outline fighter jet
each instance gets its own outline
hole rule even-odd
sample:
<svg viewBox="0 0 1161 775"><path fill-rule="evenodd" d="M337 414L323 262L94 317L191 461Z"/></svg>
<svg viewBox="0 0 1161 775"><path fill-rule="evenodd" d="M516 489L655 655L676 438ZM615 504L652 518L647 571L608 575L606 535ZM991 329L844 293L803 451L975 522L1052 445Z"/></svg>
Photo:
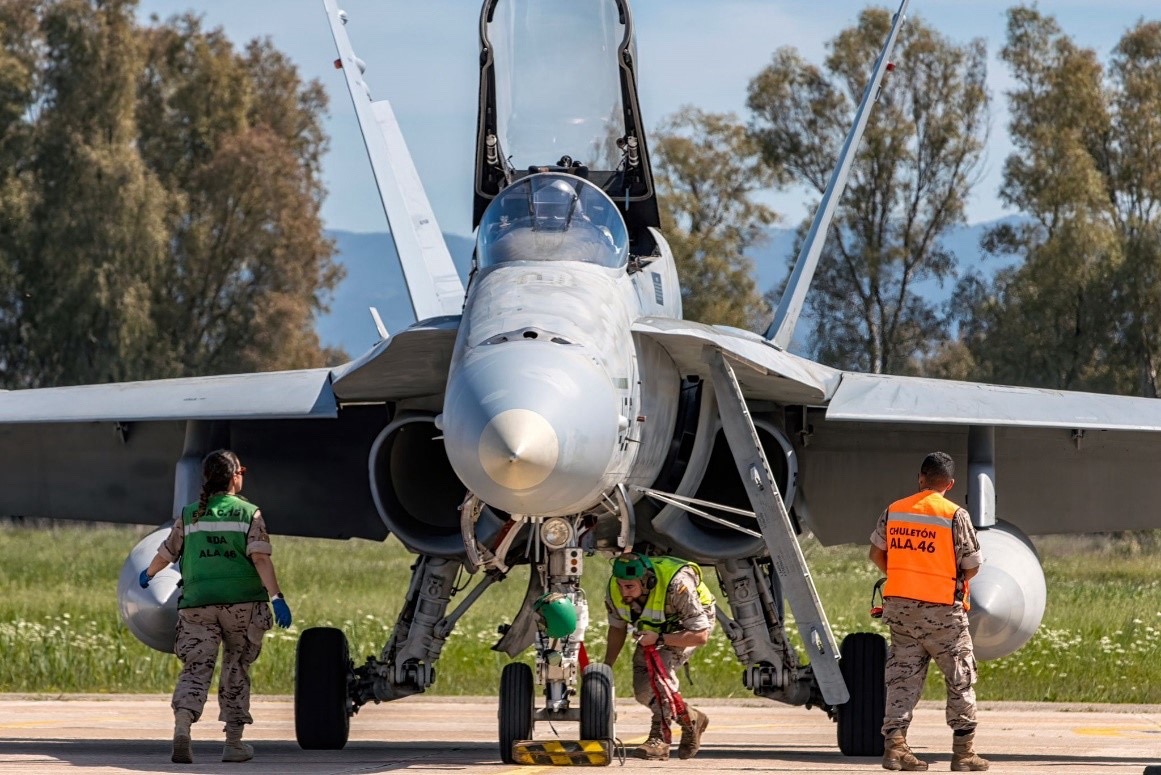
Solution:
<svg viewBox="0 0 1161 775"><path fill-rule="evenodd" d="M851 756L881 753L883 640L862 632L835 643L797 539L807 529L824 544L865 543L878 513L913 477L916 462L933 449L949 450L969 475L953 496L968 503L987 561L972 585L972 630L979 658L998 658L1022 646L1038 628L1045 604L1045 580L1028 534L1133 529L1160 526L1148 464L1161 450L1161 403L1151 400L845 372L793 355L787 349L867 118L882 88L909 0L901 2L882 52L869 66L865 92L772 326L765 335L682 319L680 279L660 224L645 125L639 106L633 20L627 0L556 3L484 0L480 18L480 91L473 194L477 244L466 289L456 272L388 101L373 101L334 0L324 3L418 321L339 368L0 392L0 513L147 524L197 498L202 456L229 446L261 473L249 489L283 534L337 539L397 537L417 557L396 626L379 655L356 665L340 629L314 627L301 634L296 665L296 734L303 748L341 749L358 708L423 692L433 684L440 652L456 622L488 586L529 565L525 602L494 647L514 657L532 647L536 668L513 661L500 675L498 738L505 762L540 721L578 720L585 739L611 739L616 731L612 676L606 665L584 664L589 605L578 582L586 560L627 551L676 554L715 569L724 594L717 615L741 665L740 679L757 697L820 708L836 721L839 748ZM172 648L176 570L141 591L134 580L160 541L155 533L132 551L118 586L123 613L134 634L158 649ZM450 612L457 576L465 570L483 578ZM804 654L787 637L785 603L794 614ZM1135 508L1108 510L1104 494L1113 489Z"/></svg>

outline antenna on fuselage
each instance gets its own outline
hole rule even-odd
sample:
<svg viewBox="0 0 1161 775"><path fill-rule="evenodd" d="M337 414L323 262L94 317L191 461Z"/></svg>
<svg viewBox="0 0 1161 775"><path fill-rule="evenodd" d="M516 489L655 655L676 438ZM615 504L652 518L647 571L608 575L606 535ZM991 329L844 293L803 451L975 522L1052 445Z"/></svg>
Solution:
<svg viewBox="0 0 1161 775"><path fill-rule="evenodd" d="M770 326L764 336L782 350L788 348L821 254L827 232L845 188L854 156L868 121L871 107L877 101L887 73L894 69L890 56L905 18L905 13L910 0L902 0L883 48L880 53L855 116L854 122L841 150L836 167L828 183Z"/></svg>

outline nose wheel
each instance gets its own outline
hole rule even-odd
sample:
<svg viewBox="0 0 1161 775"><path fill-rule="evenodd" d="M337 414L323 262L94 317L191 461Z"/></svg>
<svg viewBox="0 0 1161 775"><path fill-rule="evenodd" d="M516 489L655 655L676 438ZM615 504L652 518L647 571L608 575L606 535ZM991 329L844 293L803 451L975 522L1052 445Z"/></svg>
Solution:
<svg viewBox="0 0 1161 775"><path fill-rule="evenodd" d="M510 663L504 667L501 676L499 695L499 738L501 758L504 763L509 764L517 763L512 752L515 742L532 739L534 725L533 716L534 709L533 676L531 668L524 663Z"/></svg>
<svg viewBox="0 0 1161 775"><path fill-rule="evenodd" d="M580 706L580 736L582 740L610 740L615 739L614 729L615 717L614 689L612 667L603 663L595 663L587 666L582 675Z"/></svg>

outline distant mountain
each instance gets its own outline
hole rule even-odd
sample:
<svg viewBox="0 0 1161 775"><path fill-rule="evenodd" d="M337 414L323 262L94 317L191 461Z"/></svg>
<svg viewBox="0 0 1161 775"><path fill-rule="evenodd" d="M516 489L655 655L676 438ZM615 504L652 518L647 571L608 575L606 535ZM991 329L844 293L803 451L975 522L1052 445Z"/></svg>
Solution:
<svg viewBox="0 0 1161 775"><path fill-rule="evenodd" d="M1016 261L1015 257L985 257L980 247L980 240L988 230L1005 223L1019 223L1024 219L1020 216L1009 216L994 221L963 225L953 228L942 242L958 259L959 273L963 274L973 269L989 277ZM748 254L755 264L754 276L760 291L764 293L778 286L789 272L790 260L795 257L795 233L794 229L772 228L768 230L768 240ZM920 285L920 293L928 298L943 299L954 289L950 286L940 289L936 283Z"/></svg>
<svg viewBox="0 0 1161 775"><path fill-rule="evenodd" d="M320 317L316 329L324 345L341 346L352 357L359 355L375 343L378 335L368 309L373 306L377 308L389 332L399 331L415 322L390 234L331 231L327 235L336 242L336 258L346 269L346 276L336 289L328 313ZM984 259L979 247L980 239L987 230L1003 222L1020 221L1017 215L1003 220L955 227L944 240L944 244L958 257L960 273L975 269L989 277L1016 259ZM767 242L749 253L755 264L755 280L763 293L777 286L788 273L788 258L793 253L795 237L793 229L771 228ZM447 244L462 278L466 280L474 244L473 238L445 233ZM942 288L933 283L920 285L919 292L931 300L945 300L954 288L949 284Z"/></svg>
<svg viewBox="0 0 1161 775"><path fill-rule="evenodd" d="M415 321L390 233L360 233L330 230L326 235L336 242L336 260L346 269L346 276L336 289L330 304L330 311L319 318L315 329L324 345L342 347L351 358L361 354L379 339L369 308L376 307L389 333L398 332ZM445 234L445 240L462 279L466 279L475 240L457 235Z"/></svg>

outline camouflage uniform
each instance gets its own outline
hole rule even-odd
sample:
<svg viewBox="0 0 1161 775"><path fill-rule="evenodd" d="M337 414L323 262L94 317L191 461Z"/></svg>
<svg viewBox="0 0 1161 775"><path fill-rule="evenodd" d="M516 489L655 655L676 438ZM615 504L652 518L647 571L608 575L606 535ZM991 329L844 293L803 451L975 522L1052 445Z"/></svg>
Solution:
<svg viewBox="0 0 1161 775"><path fill-rule="evenodd" d="M906 733L923 686L929 663L933 658L944 676L947 693L946 722L954 731L970 731L976 727L976 704L974 688L977 672L966 612L961 602L948 605L918 601L899 597L887 597L884 602L884 621L890 626L891 642L885 670L886 710L882 732L886 735L895 730ZM967 511L961 508L953 516L952 532L958 569L977 568L982 560L978 540ZM887 512L884 511L871 538L872 545L887 550L886 532ZM957 586L956 599L962 598L962 581Z"/></svg>
<svg viewBox="0 0 1161 775"><path fill-rule="evenodd" d="M233 727L254 723L250 711L250 665L259 657L265 632L272 627L272 617L268 603L249 602L230 605L212 605L180 609L176 633L175 654L184 663L172 699L172 708L190 710L195 721L200 718L212 679L219 646L222 645L222 666L218 690L219 720ZM264 522L259 511L254 516L247 538L247 554L271 554L272 549ZM172 563L180 559L184 537L180 516L158 553Z"/></svg>
<svg viewBox="0 0 1161 775"><path fill-rule="evenodd" d="M700 631L711 629L715 622L715 614L713 605L702 607L697 590L698 580L694 571L687 567L679 571L674 577L666 594L665 613L667 619L676 616L681 628L690 631ZM644 650L638 645L633 654L633 683L634 695L638 702L649 707L655 716L671 713L670 709L658 709L646 666ZM656 649L666 669L664 675L657 677L666 683L674 693L679 689L677 670L689 660L695 648L676 648L661 646ZM606 595L609 628L624 630L630 625L615 610L610 596ZM639 614L643 606L642 600L629 604L635 615Z"/></svg>

